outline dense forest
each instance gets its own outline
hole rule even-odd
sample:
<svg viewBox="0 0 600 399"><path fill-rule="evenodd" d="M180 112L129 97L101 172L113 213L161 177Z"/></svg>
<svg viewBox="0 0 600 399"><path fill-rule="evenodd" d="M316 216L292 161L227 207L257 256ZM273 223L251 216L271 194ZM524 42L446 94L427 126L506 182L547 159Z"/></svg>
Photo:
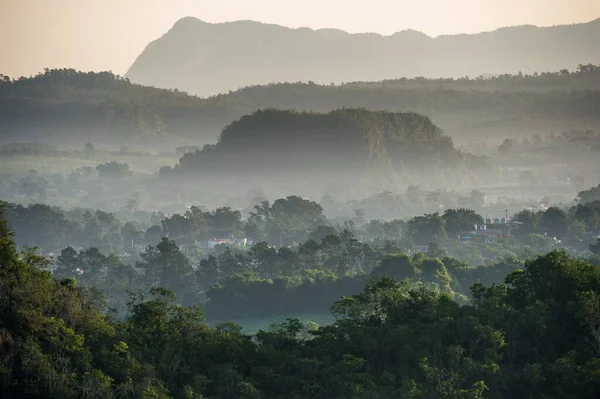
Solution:
<svg viewBox="0 0 600 399"><path fill-rule="evenodd" d="M400 279L417 271L444 282L444 263L424 259L417 263L404 255L383 261L373 279L355 295L341 297L330 307L337 320L330 326L304 325L295 318L248 336L232 323L222 323L210 328L200 307L178 305L172 291L155 285L147 294L131 294L125 313L119 316L107 311L106 303L95 290L80 286L77 278L56 279L47 271L48 261L29 252L17 252L11 231L3 219L0 225L0 388L5 398L116 398L264 398L376 398L505 398L524 397L595 398L600 390L598 352L598 295L600 291L599 267L555 251L519 265L506 278L504 284L486 285L473 283L467 303L460 303L444 292L410 280L398 281L380 275L391 273ZM165 240L155 253L149 253L145 261L175 266L178 255ZM260 302L249 302L256 307L274 301L265 295ZM171 278L186 279L184 275L172 269ZM61 262L67 265L65 253Z"/></svg>
<svg viewBox="0 0 600 399"><path fill-rule="evenodd" d="M0 76L0 136L3 142L37 140L80 146L89 141L98 144L102 141L114 146L130 144L141 137L157 139L143 144L172 148L185 143L200 144L213 143L223 128L242 116L269 107L326 112L343 107L364 107L371 110L412 111L427 115L453 137L477 137L483 140L506 135L558 132L580 129L597 128L599 111L598 80L599 66L581 64L577 70L529 75L503 75L483 78L437 79L416 78L334 85L317 85L313 83L285 83L250 87L204 99L197 98L175 90L166 90L138 85L109 72L85 73L72 70L47 70L33 77L16 79Z"/></svg>
<svg viewBox="0 0 600 399"><path fill-rule="evenodd" d="M78 146L87 141L104 142L113 146L135 143L140 148L139 139L163 138L176 144L177 136L200 135L204 138L216 136L217 130L206 133L202 127L202 115L197 112L211 113L211 106L200 99L175 90L167 90L133 84L127 79L109 72L80 72L70 69L47 69L34 77L13 79L3 76L0 85L0 126L2 140L39 140L55 142L67 147L71 141Z"/></svg>
<svg viewBox="0 0 600 399"><path fill-rule="evenodd" d="M496 235L477 231L479 226L494 223L470 209L459 208L417 216L404 220L367 220L359 208L352 219L326 219L322 205L295 196L260 203L244 218L239 210L224 207L209 211L194 206L184 214L163 215L154 213L145 221L121 220L118 215L97 210L75 209L67 211L41 204L27 206L5 204L5 216L17 235L16 242L20 248L37 246L40 252L54 259L50 268L55 277L74 278L84 287L100 289L111 306L123 312L128 292L146 291L157 285L173 290L183 304L204 303L211 320L267 317L326 312L330 303L341 295L356 294L373 277L386 277L409 280L443 292L462 302L469 295L468 288L477 281L499 284L507 273L521 267L523 262L555 249L563 249L572 255L593 260L598 251L597 234L600 228L600 201L595 188L580 192L578 202L569 208L553 207L538 211L524 210L512 215L510 224L501 225ZM216 237L229 238L211 247L208 243Z"/></svg>
<svg viewBox="0 0 600 399"><path fill-rule="evenodd" d="M267 242L272 245L283 246L297 245L309 240L321 241L326 235L345 230L352 231L362 242L372 242L383 245L387 239L399 242L405 236L410 240L402 245L428 245L431 241L441 240L472 229L474 225L484 223L482 215L498 208L482 208L483 194L476 191L461 199L462 204L455 208L448 207L441 213L437 204L440 192L422 192L416 187L410 187L406 201L433 202L429 212L401 219L389 217L400 214L396 207L402 199L385 193L372 199L371 207L390 206L379 215L368 217L364 209L368 202L352 203L349 216L333 216L331 207L337 205L326 198L319 203L296 196L276 199L272 202L257 197L254 205L243 211L224 206L210 210L200 205L192 205L187 211L166 215L161 212L140 211L134 198L120 212L109 212L81 207L68 209L38 203L26 205L5 202L5 216L16 231L18 245L37 247L45 253L55 252L69 245L81 248L94 246L108 252L131 251L132 247L139 249L159 241L161 237L168 236L182 245L197 245L198 242L216 237L225 238L250 238L255 242ZM523 237L533 233L570 240L574 243L600 228L600 185L580 192L576 202L569 206L559 204L545 208L541 205L520 208L518 212L511 213L510 218L521 224L515 234Z"/></svg>
<svg viewBox="0 0 600 399"><path fill-rule="evenodd" d="M40 72L26 77L0 75L0 399L514 399L600 399L600 35L600 20L552 27L512 26L489 32L431 37L410 29L393 34L349 33L334 29L291 28L251 21L209 23L187 16L145 48L125 75L110 71L122 68L167 20L197 6L138 2L118 7L86 4L9 6L0 16L19 22L36 13L41 26L7 25L9 45L0 67L18 73ZM463 21L469 14L456 5L437 22L425 15L425 22L436 29L482 26L491 21ZM286 3L281 11L271 4L265 9L273 17L284 9L296 18L314 18L307 2ZM388 4L392 24L417 15L417 8ZM264 12L264 4L233 7L235 15ZM218 1L206 12L233 15ZM387 11L383 5L367 4L378 16ZM42 68L40 60L73 68ZM560 14L558 5L550 5L545 14ZM384 20L366 20L384 30Z"/></svg>

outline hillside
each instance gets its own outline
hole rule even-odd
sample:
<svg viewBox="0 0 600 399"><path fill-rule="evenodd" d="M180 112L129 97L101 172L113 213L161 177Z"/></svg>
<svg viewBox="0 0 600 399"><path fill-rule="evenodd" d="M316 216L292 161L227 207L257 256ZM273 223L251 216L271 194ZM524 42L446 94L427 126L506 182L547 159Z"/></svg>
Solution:
<svg viewBox="0 0 600 399"><path fill-rule="evenodd" d="M313 81L324 84L356 81L393 79L401 76L450 77L489 75L510 73L573 69L579 64L600 63L600 19L588 23L549 27L522 26L502 28L492 32L431 37L413 30L402 31L389 36L370 33L352 34L332 29L314 30L306 28L295 29L249 21L212 24L190 17L180 20L162 37L150 43L134 62L126 76L136 82L166 88L176 88L200 95L210 95L237 89L244 86L280 82Z"/></svg>
<svg viewBox="0 0 600 399"><path fill-rule="evenodd" d="M0 109L0 140L5 143L11 141L49 141L57 144L81 146L88 140L98 145L114 145L134 144L138 147L202 134L202 115L210 112L211 105L200 99L181 92L142 86L109 72L81 72L69 69L47 70L35 76L13 80L0 76ZM214 140L215 132L204 134Z"/></svg>
<svg viewBox="0 0 600 399"><path fill-rule="evenodd" d="M192 178L204 183L233 185L238 189L244 185L249 189L265 184L285 192L290 188L307 195L333 190L348 192L354 189L367 189L396 188L412 183L417 179L423 183L445 175L448 183L463 172L465 164L476 160L454 148L453 141L426 117L415 113L398 113L360 109L344 109L323 113L315 113L266 109L241 118L224 129L217 144L183 156L174 168L166 167L161 169L161 178Z"/></svg>
<svg viewBox="0 0 600 399"><path fill-rule="evenodd" d="M340 85L319 85L312 83L288 83L246 87L240 90L207 98L200 98L178 91L142 86L108 72L87 73L70 70L48 70L33 77L14 80L0 78L0 142L5 143L15 141L47 141L62 146L81 148L88 141L97 146L136 145L170 150L182 144L197 144L214 143L224 127L243 116L264 108L292 109L325 112L345 107L408 112L412 111L428 116L452 138L484 140L518 136L545 135L553 131L559 133L576 129L600 131L600 66L582 65L572 72L566 71L528 75L503 75L488 78L450 79L403 78L378 82L357 82Z"/></svg>
<svg viewBox="0 0 600 399"><path fill-rule="evenodd" d="M547 135L552 132L559 133L576 129L600 129L600 66L581 74L564 75L560 73L531 76L505 75L492 79L435 79L403 79L379 82L357 82L340 85L320 85L308 83L288 83L249 87L230 93L209 98L208 102L214 104L236 104L236 108L246 114L261 108L270 107L326 112L342 107L363 107L374 110L413 111L428 116L448 134L454 138L486 140L509 136L529 136L533 134ZM217 115L207 116L206 122L211 123Z"/></svg>

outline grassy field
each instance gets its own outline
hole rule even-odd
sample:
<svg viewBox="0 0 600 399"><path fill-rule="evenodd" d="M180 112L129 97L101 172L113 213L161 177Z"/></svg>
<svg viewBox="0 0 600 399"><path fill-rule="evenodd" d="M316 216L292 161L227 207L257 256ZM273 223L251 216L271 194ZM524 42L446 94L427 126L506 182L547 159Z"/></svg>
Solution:
<svg viewBox="0 0 600 399"><path fill-rule="evenodd" d="M281 323L285 321L289 318L298 318L302 323L315 322L320 326L332 324L335 320L334 316L329 313L306 313L308 314L292 315L288 315L276 316L271 318L257 319L214 320L209 320L209 325L214 326L220 322L229 321L241 326L244 332L250 334L255 333L259 330L267 330L271 325Z"/></svg>

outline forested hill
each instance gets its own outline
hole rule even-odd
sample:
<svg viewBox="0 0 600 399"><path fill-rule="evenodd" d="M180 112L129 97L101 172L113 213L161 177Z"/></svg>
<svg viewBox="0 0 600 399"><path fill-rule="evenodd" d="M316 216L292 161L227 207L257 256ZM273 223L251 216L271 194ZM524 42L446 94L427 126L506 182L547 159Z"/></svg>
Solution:
<svg viewBox="0 0 600 399"><path fill-rule="evenodd" d="M435 77L511 73L556 70L576 67L579 63L600 63L600 19L588 23L549 27L521 26L503 28L495 31L469 35L450 35L433 38L417 31L407 30L386 36L370 33L352 34L332 29L313 30L305 28L295 29L249 21L212 24L189 17L180 20L162 37L150 43L133 64L126 75L134 81L144 84L183 90L202 95L212 95L250 85L276 82L313 81L326 84L362 80L378 80L409 76Z"/></svg>
<svg viewBox="0 0 600 399"><path fill-rule="evenodd" d="M437 79L400 79L377 82L355 82L338 85L318 85L314 83L288 83L249 87L207 99L210 104L235 104L235 108L248 113L260 108L271 107L327 112L342 107L363 107L374 110L412 111L428 116L454 138L466 138L487 139L508 136L530 135L535 133L545 135L551 132L561 132L576 129L591 129L600 130L600 66L581 64L575 72L565 71L527 75L519 74L485 78Z"/></svg>
<svg viewBox="0 0 600 399"><path fill-rule="evenodd" d="M202 136L207 141L214 141L223 125L213 131L203 131L203 117L213 111L215 106L199 98L174 90L160 89L134 84L127 79L109 72L81 72L70 69L47 70L35 76L12 79L0 74L0 137L1 141L16 140L45 140L65 142L73 141L80 142L91 141L98 145L104 143L124 144L132 141L139 147L141 139L166 137L170 139Z"/></svg>
<svg viewBox="0 0 600 399"><path fill-rule="evenodd" d="M173 170L167 167L161 170L161 177L178 176L192 176L203 179L213 178L230 182L237 179L247 183L261 179L279 187L291 186L315 189L319 186L326 187L335 184L358 187L367 181L379 188L385 184L408 183L418 176L439 177L440 170L446 170L451 175L455 169L459 169L467 156L454 148L452 139L444 134L428 117L413 113L395 113L383 111L370 111L363 108L335 110L326 114L269 109L257 111L234 122L224 129L217 144L183 156Z"/></svg>
<svg viewBox="0 0 600 399"><path fill-rule="evenodd" d="M104 143L146 145L154 145L162 138L162 144L175 148L179 141L189 144L213 143L224 127L243 116L270 107L326 112L344 107L352 108L361 107L373 110L412 111L428 116L451 137L500 138L583 129L600 130L600 66L582 65L572 72L566 71L528 75L502 75L497 77L448 79L403 78L379 82L357 82L340 85L319 85L312 83L288 83L246 87L237 91L203 99L175 90L160 89L134 84L127 79L108 72L86 73L73 70L47 70L33 77L14 80L0 75L0 141L51 141L60 145L67 143L81 147L89 141L98 146Z"/></svg>

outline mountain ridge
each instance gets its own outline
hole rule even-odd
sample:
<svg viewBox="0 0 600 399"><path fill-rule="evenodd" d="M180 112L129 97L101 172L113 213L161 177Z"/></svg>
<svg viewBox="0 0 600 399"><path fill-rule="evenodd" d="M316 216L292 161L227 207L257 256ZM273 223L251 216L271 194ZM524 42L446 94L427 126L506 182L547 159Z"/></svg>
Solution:
<svg viewBox="0 0 600 399"><path fill-rule="evenodd" d="M350 33L335 29L293 28L247 20L212 24L193 17L186 17L176 22L168 32L148 45L131 66L126 76L135 82L146 85L183 90L196 95L207 96L228 92L246 86L285 82L312 81L324 84L357 81L376 81L404 77L457 77L519 72L528 73L575 68L578 64L600 63L600 19L581 24L536 27L528 25L501 28L488 32L431 37L421 32L408 29L385 36L378 33Z"/></svg>
<svg viewBox="0 0 600 399"><path fill-rule="evenodd" d="M499 31L521 28L548 29L563 27L570 27L584 25L600 24L600 17L591 20L587 22L579 22L567 24L559 24L543 26L531 24L527 24L504 26L489 30L485 30L473 33L440 34L436 36L432 36L416 29L408 28L397 31L387 35L381 33L368 31L358 32L350 32L337 28L314 28L302 26L296 28L278 24L245 19L239 20L212 23L193 16L189 16L181 18L175 22L173 26L166 34L177 27L186 24L195 24L207 26L219 26L239 24L252 24L258 26L267 26L283 28L287 30L297 31L298 30L306 30L316 32L332 31L342 33L346 35L375 35L383 37L392 37L407 32L414 32L431 39L443 37L472 36L490 33L495 33Z"/></svg>

